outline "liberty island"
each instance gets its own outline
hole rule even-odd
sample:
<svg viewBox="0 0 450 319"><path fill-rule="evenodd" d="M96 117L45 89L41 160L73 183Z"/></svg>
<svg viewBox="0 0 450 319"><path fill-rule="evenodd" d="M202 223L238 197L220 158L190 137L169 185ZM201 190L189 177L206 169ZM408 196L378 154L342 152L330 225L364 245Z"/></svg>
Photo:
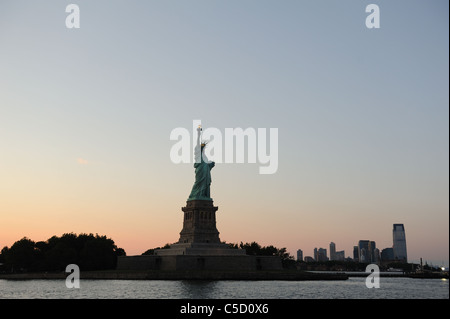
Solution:
<svg viewBox="0 0 450 319"><path fill-rule="evenodd" d="M275 256L261 256L247 255L245 249L232 248L226 243L221 242L216 224L216 214L219 208L213 205L210 189L211 181L211 169L215 166L215 162L210 162L205 154L206 143L201 141L202 128L198 126L195 152L195 180L183 211L183 225L178 242L165 249L156 249L153 255L129 256L118 256L117 270L153 270L190 271L194 270L209 271L232 271L282 270L281 258Z"/></svg>
<svg viewBox="0 0 450 319"><path fill-rule="evenodd" d="M220 240L216 217L219 207L214 205L210 189L212 181L211 172L216 163L208 159L207 150L211 143L202 140L202 129L200 125L196 129L197 133L194 151L195 161L194 165L195 179L185 206L181 208L183 215L183 224L178 241L164 248L155 249L151 255L124 256L118 256L115 277L123 279L160 279L181 280L185 279L208 280L348 280L348 274L320 274L296 270L288 270L283 268L281 257L274 255L247 254L245 249L227 244Z"/></svg>

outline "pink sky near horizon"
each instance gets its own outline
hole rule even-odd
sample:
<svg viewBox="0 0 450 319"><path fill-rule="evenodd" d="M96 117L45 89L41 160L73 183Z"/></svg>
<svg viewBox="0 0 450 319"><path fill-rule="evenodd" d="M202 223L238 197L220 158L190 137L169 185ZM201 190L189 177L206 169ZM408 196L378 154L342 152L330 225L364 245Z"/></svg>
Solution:
<svg viewBox="0 0 450 319"><path fill-rule="evenodd" d="M411 262L418 262L420 258L437 263L448 262L448 245L445 241L446 224L436 225L432 220L428 222L405 213L389 218L391 207L385 211L371 207L372 203L359 202L345 203L336 198L329 198L328 203L306 189L295 198L294 194L298 189L291 189L284 198L270 198L275 186L270 184L264 176L256 174L246 182L242 181L236 186L227 176L230 171L244 170L232 164L225 164L212 169L213 182L211 189L214 204L219 207L217 214L217 226L222 241L238 243L255 241L262 245L270 245L287 248L289 253L296 257L296 249L303 249L303 256L312 256L314 248L326 248L329 255L329 243L334 241L337 250L345 250L345 257L353 257L353 246L357 245L359 240L374 240L380 250L392 246L392 224L405 223L408 257ZM73 180L63 179L56 181L48 177L46 182L28 177L23 181L17 180L17 188L3 189L3 194L9 195L2 208L12 213L2 216L2 228L0 246L11 246L16 240L27 237L35 241L44 241L54 235L60 236L64 233L97 233L113 239L118 247L125 249L127 255L138 255L149 249L178 241L182 226L182 210L194 179L192 165L173 165L175 170L180 176L173 175L178 181L177 186L166 192L156 189L144 179L141 186L128 189L129 185L112 185L109 179L105 180L105 175L97 175L98 180L90 180L90 185L74 184L85 173L84 179L96 174L91 171L87 175L87 170L100 170L94 165L86 164L74 159L71 164L77 173L73 175ZM263 191L242 196L253 181L259 181ZM423 232L422 229L434 229L436 232ZM173 181L167 181L163 186L168 186ZM363 209L367 214L357 212ZM250 167L256 172L256 167Z"/></svg>

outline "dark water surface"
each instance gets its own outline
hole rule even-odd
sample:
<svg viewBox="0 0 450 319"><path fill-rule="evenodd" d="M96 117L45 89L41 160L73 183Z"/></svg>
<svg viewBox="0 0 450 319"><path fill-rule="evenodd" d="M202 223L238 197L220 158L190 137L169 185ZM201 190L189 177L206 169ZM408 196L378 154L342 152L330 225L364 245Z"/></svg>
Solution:
<svg viewBox="0 0 450 319"><path fill-rule="evenodd" d="M449 299L449 281L444 279L381 278L380 279L380 288L367 288L365 284L365 278L357 277L351 277L347 280L341 281L205 281L113 280L81 280L79 289L66 287L65 280L0 280L0 298L29 299L65 299L69 298L98 299L341 299Z"/></svg>

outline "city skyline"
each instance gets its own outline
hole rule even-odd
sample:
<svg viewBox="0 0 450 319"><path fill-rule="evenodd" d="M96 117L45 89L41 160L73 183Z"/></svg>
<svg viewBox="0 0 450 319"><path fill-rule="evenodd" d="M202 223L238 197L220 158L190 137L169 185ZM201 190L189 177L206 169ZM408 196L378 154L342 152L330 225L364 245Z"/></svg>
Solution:
<svg viewBox="0 0 450 319"><path fill-rule="evenodd" d="M332 241L329 244L329 253L327 253L327 249L320 247L319 249L315 246L313 255L306 255L304 258L311 258L316 261L325 261L324 257L328 260L351 260L366 263L378 263L381 261L404 261L408 262L405 235L405 228L403 224L393 224L393 228L392 245L387 247L382 248L376 247L376 242L369 240L359 240L357 245L354 246L352 252L353 256L349 255L350 254L345 255L345 250L336 251L336 243ZM387 249L392 249L392 257L382 259L382 251ZM304 253L301 248L297 250L297 260L303 260ZM443 261L439 264L444 265ZM320 254L322 254L322 260L321 259ZM302 259L298 257L302 255Z"/></svg>
<svg viewBox="0 0 450 319"><path fill-rule="evenodd" d="M0 248L10 245L25 236L37 242L69 232L107 235L130 256L177 241L182 227L182 211L194 182L193 163L174 164L169 154L175 142L169 138L175 128L191 130L193 121L201 120L202 127L223 131L227 128L276 128L278 136L277 170L272 174L258 174L263 165L251 163L217 163L212 172L211 197L217 207L217 224L221 240L231 243L252 242L286 248L293 256L300 246L305 253L333 242L348 255L360 239L374 240L378 247L391 247L393 224L402 223L407 231L407 257L410 262L426 261L449 264L449 126L448 1L429 1L287 1L281 5L273 0L253 1L127 1L74 1L80 8L80 29L66 28L67 4L59 1L4 0L0 2L0 216ZM380 29L366 28L366 6L374 2L380 6Z"/></svg>

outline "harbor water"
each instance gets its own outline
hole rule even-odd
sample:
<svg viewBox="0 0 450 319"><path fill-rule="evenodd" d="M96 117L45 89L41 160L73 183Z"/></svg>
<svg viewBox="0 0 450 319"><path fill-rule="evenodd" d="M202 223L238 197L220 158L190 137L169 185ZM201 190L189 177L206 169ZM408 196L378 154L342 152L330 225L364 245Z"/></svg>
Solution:
<svg viewBox="0 0 450 319"><path fill-rule="evenodd" d="M347 280L329 281L204 281L160 280L80 280L80 288L67 288L64 279L16 280L0 279L0 299L142 299L449 299L449 281L445 279L421 279L401 277L381 277L379 288L367 288L365 277L351 277Z"/></svg>

